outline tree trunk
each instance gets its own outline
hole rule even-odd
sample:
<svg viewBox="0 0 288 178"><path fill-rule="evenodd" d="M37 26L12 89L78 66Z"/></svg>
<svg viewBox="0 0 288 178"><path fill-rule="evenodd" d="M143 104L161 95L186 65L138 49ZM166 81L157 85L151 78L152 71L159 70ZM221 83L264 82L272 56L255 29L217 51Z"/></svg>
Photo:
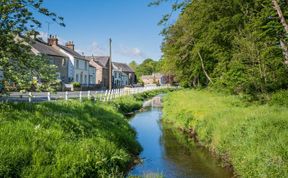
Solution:
<svg viewBox="0 0 288 178"><path fill-rule="evenodd" d="M285 64L288 64L288 49L287 45L288 47L287 43L286 43L282 40L280 40L280 45L283 51L283 54L285 58Z"/></svg>
<svg viewBox="0 0 288 178"><path fill-rule="evenodd" d="M283 25L284 28L286 32L287 35L288 33L288 25L282 11L280 6L278 2L276 1L278 0L272 0L273 6L274 9L276 10L282 25ZM288 64L288 48L286 43L281 39L280 40L280 45L283 51L283 53L285 60L285 64ZM287 6L288 4L288 0L286 0Z"/></svg>
<svg viewBox="0 0 288 178"><path fill-rule="evenodd" d="M288 25L282 11L280 6L278 2L276 1L278 0L272 0L273 6L274 9L276 10L282 24L286 32L287 34L288 32ZM288 0L286 0L287 3Z"/></svg>
<svg viewBox="0 0 288 178"><path fill-rule="evenodd" d="M213 82L211 78L209 76L205 69L205 68L204 64L203 59L199 51L198 50L198 54L200 58L203 71L208 80L213 84Z"/></svg>

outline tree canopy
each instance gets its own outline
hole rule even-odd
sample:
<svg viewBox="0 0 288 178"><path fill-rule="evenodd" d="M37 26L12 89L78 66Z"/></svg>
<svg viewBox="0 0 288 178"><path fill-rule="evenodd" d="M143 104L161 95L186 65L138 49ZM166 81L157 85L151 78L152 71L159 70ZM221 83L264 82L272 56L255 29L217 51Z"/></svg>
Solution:
<svg viewBox="0 0 288 178"><path fill-rule="evenodd" d="M142 76L145 75L151 75L160 71L160 68L161 66L159 61L156 61L152 59L148 58L149 59L145 59L141 64L137 64L136 61L132 61L129 65L135 72L136 75L138 79Z"/></svg>
<svg viewBox="0 0 288 178"><path fill-rule="evenodd" d="M286 62L287 60L287 37L288 31L285 30L285 24L288 17L288 2L283 0L277 1L269 0L194 0L186 2L176 23L168 27L165 31L164 36L165 38L162 47L163 54L162 68L164 72L174 74L183 86L191 87L204 86L212 86L218 88L224 88L234 93L247 93L251 94L255 93L270 92L288 87L288 70ZM279 9L271 2L276 2L281 12L279 15Z"/></svg>
<svg viewBox="0 0 288 178"><path fill-rule="evenodd" d="M13 1L9 0L0 0L0 65L3 71L5 78L5 87L9 86L12 83L16 85L18 89L28 89L34 86L33 77L36 77L42 81L42 87L46 85L46 88L54 84L56 78L55 67L50 65L45 57L36 56L31 53L31 49L29 45L32 35L34 36L38 34L37 29L41 26L41 22L35 18L35 14L40 14L51 18L56 23L64 27L63 17L59 17L54 13L49 11L47 8L43 7L43 0L17 0Z"/></svg>

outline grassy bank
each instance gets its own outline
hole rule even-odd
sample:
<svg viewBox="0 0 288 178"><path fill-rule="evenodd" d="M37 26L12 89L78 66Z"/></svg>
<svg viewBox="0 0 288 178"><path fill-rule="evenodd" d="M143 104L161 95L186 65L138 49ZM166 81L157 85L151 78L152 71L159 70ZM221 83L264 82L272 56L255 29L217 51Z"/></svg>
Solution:
<svg viewBox="0 0 288 178"><path fill-rule="evenodd" d="M175 127L182 128L189 130L194 134L197 133L197 137L201 143L233 165L236 173L244 177L288 177L288 108L283 106L275 105L251 105L243 102L236 96L227 96L206 91L185 90L171 93L166 96L164 102L164 121L172 122Z"/></svg>
<svg viewBox="0 0 288 178"><path fill-rule="evenodd" d="M81 103L78 101L61 101L45 103L40 103L0 104L0 177L109 177L123 177L128 167L133 161L136 155L140 153L141 149L140 145L136 142L136 132L129 126L128 121L123 114L137 110L141 108L143 100L169 90L158 90L121 98L109 103L101 103L89 101L85 101Z"/></svg>
<svg viewBox="0 0 288 178"><path fill-rule="evenodd" d="M137 94L130 96L121 97L111 102L117 109L120 113L125 114L138 110L142 108L143 101L144 101L160 94L167 93L169 93L175 91L176 89L171 88L169 89L162 89L151 91L149 91Z"/></svg>
<svg viewBox="0 0 288 178"><path fill-rule="evenodd" d="M97 103L86 101L82 103L76 101L62 102L57 102L34 104L2 104L0 114L0 177L107 177L108 175L117 177L127 170L127 166L133 161L133 156L138 154L141 149L135 138L135 132L130 127L125 117L111 104Z"/></svg>

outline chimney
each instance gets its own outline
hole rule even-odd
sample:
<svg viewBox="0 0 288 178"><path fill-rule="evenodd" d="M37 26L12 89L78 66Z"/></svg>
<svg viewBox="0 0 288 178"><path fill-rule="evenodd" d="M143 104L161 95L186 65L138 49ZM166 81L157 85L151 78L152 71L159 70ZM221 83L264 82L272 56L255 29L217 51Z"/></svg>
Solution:
<svg viewBox="0 0 288 178"><path fill-rule="evenodd" d="M68 41L65 46L68 48L72 49L74 51L75 46L73 42L74 41Z"/></svg>
<svg viewBox="0 0 288 178"><path fill-rule="evenodd" d="M50 35L48 39L48 44L51 46L57 46L58 44L58 40L57 36L54 36Z"/></svg>

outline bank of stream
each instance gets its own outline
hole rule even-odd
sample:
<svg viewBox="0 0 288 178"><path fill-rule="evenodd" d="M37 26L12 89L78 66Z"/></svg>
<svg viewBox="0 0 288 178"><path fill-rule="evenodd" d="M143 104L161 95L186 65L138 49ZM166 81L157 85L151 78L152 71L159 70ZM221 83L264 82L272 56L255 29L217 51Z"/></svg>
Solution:
<svg viewBox="0 0 288 178"><path fill-rule="evenodd" d="M130 121L131 126L134 127L137 133L137 138L143 149L143 151L140 155L142 162L134 167L128 175L139 176L154 174L158 174L164 177L179 177L183 178L194 177L219 177L223 178L232 176L232 173L220 166L218 161L213 158L207 150L197 146L194 142L168 126L161 123L162 111L161 107L147 107L144 111L136 114ZM160 103L160 98L156 97L152 102L148 102L148 105L154 105L158 106Z"/></svg>

